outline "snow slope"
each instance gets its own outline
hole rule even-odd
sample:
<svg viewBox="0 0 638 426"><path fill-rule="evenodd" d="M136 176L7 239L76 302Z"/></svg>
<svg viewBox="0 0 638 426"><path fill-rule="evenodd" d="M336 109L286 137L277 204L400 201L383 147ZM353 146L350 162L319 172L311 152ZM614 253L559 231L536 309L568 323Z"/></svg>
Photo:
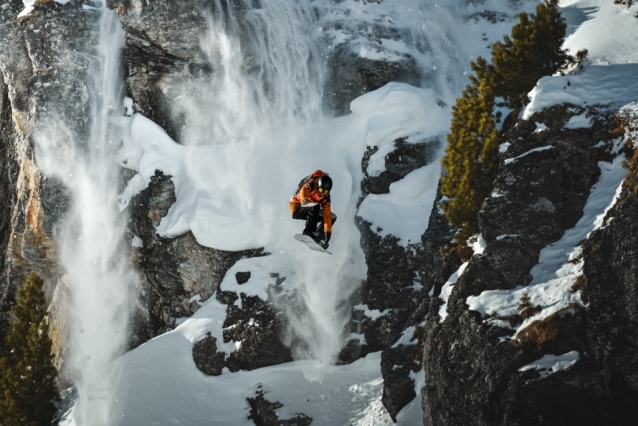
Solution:
<svg viewBox="0 0 638 426"><path fill-rule="evenodd" d="M191 353L193 344L210 331L217 338L218 350L233 351L234 343L223 344L221 333L227 307L211 297L197 313L174 330L150 341L120 358L111 367L111 374L123 377L116 392L118 401L111 409L112 424L136 426L177 424L184 425L251 425L251 421L247 419L249 408L246 398L253 397L258 389L264 391L268 400L281 402L285 406L277 411L282 420L303 412L313 418L313 425L392 425L392 421L380 402L383 386L379 371L380 353L374 353L347 366L327 366L315 360L298 361L251 371L229 372L226 368L221 376L207 376L196 369ZM275 264L281 257L273 259L261 258L243 260L230 271L221 286L222 290L233 290L234 270L250 268L256 262ZM412 404L399 414L399 419L422 419L420 404ZM250 294L262 291L261 280L251 277L258 285L247 283L241 287ZM63 424L74 424L72 411ZM322 375L320 380L308 379L318 372Z"/></svg>
<svg viewBox="0 0 638 426"><path fill-rule="evenodd" d="M550 106L566 102L581 106L600 104L612 104L617 108L638 99L638 20L635 16L638 12L638 6L634 4L630 8L602 0L567 0L560 3L561 11L568 24L568 34L564 46L573 54L582 49L588 49L588 59L582 72L574 75L545 77L540 79L537 85L529 95L531 101L525 109L522 115L525 119L529 118L533 113Z"/></svg>

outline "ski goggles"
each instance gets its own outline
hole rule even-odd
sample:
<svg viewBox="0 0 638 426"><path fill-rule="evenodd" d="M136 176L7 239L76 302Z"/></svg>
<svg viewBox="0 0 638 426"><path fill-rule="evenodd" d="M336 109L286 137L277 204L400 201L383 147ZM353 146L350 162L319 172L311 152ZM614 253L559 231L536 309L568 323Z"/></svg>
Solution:
<svg viewBox="0 0 638 426"><path fill-rule="evenodd" d="M319 188L318 191L323 195L328 195L330 192L330 190L321 188Z"/></svg>

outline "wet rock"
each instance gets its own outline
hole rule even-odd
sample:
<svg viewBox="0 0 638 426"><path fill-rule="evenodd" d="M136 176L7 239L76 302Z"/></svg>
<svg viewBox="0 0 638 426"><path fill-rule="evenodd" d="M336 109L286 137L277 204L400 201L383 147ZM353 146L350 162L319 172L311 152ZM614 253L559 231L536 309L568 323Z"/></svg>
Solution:
<svg viewBox="0 0 638 426"><path fill-rule="evenodd" d="M205 337L193 345L192 354L193 359L198 370L206 374L215 376L220 375L225 364L225 352L217 352L216 338L209 333Z"/></svg>
<svg viewBox="0 0 638 426"><path fill-rule="evenodd" d="M313 419L303 414L297 413L295 417L283 420L279 420L276 410L281 408L285 405L277 401L271 402L265 398L263 390L257 390L254 398L246 398L250 407L250 412L248 419L252 420L256 426L307 426L311 424Z"/></svg>

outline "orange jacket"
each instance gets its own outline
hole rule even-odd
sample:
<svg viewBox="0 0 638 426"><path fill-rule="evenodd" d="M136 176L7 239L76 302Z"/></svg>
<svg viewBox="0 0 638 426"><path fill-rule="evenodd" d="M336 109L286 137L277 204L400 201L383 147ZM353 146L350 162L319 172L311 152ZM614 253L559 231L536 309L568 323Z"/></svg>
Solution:
<svg viewBox="0 0 638 426"><path fill-rule="evenodd" d="M319 177L327 175L323 172L317 169L311 176L311 177L293 197L292 196L289 202L289 207L292 215L301 204L301 200L306 199L310 202L303 207L311 207L318 204L322 206L322 212L324 227L324 232L331 233L332 229L331 203L329 194L325 197L319 193L316 183L316 181Z"/></svg>

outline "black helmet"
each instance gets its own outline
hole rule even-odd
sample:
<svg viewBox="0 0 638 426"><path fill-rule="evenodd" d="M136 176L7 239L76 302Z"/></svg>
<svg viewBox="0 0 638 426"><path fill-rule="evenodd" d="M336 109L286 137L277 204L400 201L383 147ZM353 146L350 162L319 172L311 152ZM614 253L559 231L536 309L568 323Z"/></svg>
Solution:
<svg viewBox="0 0 638 426"><path fill-rule="evenodd" d="M325 175L327 176L322 176L318 178L317 183L318 189L319 187L319 192L324 193L329 193L333 185L332 180L329 176Z"/></svg>

